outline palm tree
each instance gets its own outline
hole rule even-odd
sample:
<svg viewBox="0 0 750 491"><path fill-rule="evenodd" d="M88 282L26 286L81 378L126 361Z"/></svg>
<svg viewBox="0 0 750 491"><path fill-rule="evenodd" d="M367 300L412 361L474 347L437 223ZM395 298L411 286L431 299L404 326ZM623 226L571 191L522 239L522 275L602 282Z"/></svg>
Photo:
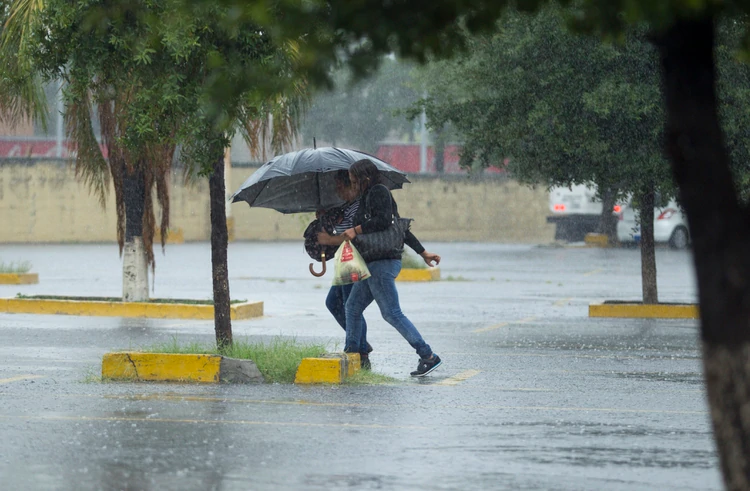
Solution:
<svg viewBox="0 0 750 491"><path fill-rule="evenodd" d="M238 28L225 21L231 17L225 7L212 5L190 8L172 0L144 3L128 2L109 10L109 3L94 4L55 0L11 0L5 6L5 20L0 57L8 62L10 74L33 74L36 79L64 78L65 114L69 138L76 147L75 172L105 204L110 179L114 186L117 211L117 236L123 260L123 300L134 301L148 299L148 264L154 269L153 242L155 227L153 191L161 207L162 248L169 224L169 201L168 182L177 145L188 172L208 176L211 197L212 255L217 344L222 348L232 344L226 255L228 236L225 218L224 151L232 135L239 130L255 154L263 154L270 148L277 151L293 141L306 99L306 85L294 72L298 51L292 42L280 47L272 43L267 33L247 23ZM18 87L11 102L0 106L10 116L23 109L28 118L38 106L29 77L23 85L20 77L10 78ZM217 89L232 94L218 107L205 104L217 90L215 80L230 81ZM246 82L250 77L258 81L259 90L248 90ZM99 120L102 146L94 133L94 117ZM217 71L226 77L215 77Z"/></svg>

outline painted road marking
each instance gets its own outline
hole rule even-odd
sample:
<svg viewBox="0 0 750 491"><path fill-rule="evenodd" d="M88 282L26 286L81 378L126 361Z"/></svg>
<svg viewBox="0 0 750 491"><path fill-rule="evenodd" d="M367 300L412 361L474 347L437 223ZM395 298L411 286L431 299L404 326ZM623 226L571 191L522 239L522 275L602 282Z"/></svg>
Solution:
<svg viewBox="0 0 750 491"><path fill-rule="evenodd" d="M598 269L593 270L583 274L583 276L593 276L591 275L597 274L603 271L602 268L598 268Z"/></svg>
<svg viewBox="0 0 750 491"><path fill-rule="evenodd" d="M453 386L462 382L479 374L482 371L474 369L470 369L453 376L431 385Z"/></svg>
<svg viewBox="0 0 750 491"><path fill-rule="evenodd" d="M194 419L162 418L138 417L106 417L72 416L53 415L43 416L8 416L0 415L0 419L7 419L11 418L18 419L41 420L76 421L133 422L143 422L205 424L253 425L260 426L282 426L305 427L346 428L375 429L428 429L428 427L415 425L381 425L377 424L325 423L285 422L240 420L216 420Z"/></svg>
<svg viewBox="0 0 750 491"><path fill-rule="evenodd" d="M27 380L40 378L44 378L44 376L40 375L22 375L20 376L2 379L0 379L0 384L10 383L23 380Z"/></svg>
<svg viewBox="0 0 750 491"><path fill-rule="evenodd" d="M573 299L573 297L568 297L554 302L553 306L562 306L569 302L569 301Z"/></svg>
<svg viewBox="0 0 750 491"><path fill-rule="evenodd" d="M515 324L522 324L526 323L531 322L537 319L537 317L529 317L527 318L521 319L517 321L500 323L495 325L484 328L482 328L472 331L474 333L481 333L490 331L495 330L508 325Z"/></svg>

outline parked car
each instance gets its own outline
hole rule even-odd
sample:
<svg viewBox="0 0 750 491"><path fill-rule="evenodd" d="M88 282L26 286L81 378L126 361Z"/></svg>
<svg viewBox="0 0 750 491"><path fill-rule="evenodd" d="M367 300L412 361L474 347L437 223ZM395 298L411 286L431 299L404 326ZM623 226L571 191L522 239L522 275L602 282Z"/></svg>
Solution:
<svg viewBox="0 0 750 491"><path fill-rule="evenodd" d="M555 240L574 242L583 241L587 233L595 232L601 218L602 208L602 203L596 199L596 188L584 185L574 185L569 188L564 186L551 188L549 192L549 210L550 214L547 218L547 222L555 224Z"/></svg>
<svg viewBox="0 0 750 491"><path fill-rule="evenodd" d="M667 243L671 248L682 249L689 247L690 237L686 218L676 202L671 201L664 207L655 207L654 212L654 239L656 243ZM629 204L615 208L614 213L618 217L617 232L618 240L623 243L639 243L641 236L640 225L637 221L638 214Z"/></svg>
<svg viewBox="0 0 750 491"><path fill-rule="evenodd" d="M555 240L563 240L573 242L583 241L586 234L596 232L600 224L603 207L602 202L597 199L596 186L578 185L573 185L569 187L552 187L549 192L549 209L550 215L546 217L547 222L555 224Z"/></svg>

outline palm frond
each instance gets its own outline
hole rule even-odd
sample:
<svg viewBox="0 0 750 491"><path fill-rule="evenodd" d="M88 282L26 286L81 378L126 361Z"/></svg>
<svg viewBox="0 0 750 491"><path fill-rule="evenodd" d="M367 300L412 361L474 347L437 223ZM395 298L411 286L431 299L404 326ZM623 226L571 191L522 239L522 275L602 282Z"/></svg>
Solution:
<svg viewBox="0 0 750 491"><path fill-rule="evenodd" d="M0 59L2 63L0 82L0 119L9 124L16 124L24 120L34 119L46 128L47 124L47 111L46 98L38 76L34 72L29 52L32 42L32 32L45 6L45 0L13 0L8 7L7 14L0 37Z"/></svg>
<svg viewBox="0 0 750 491"><path fill-rule="evenodd" d="M66 110L65 117L68 138L71 142L76 151L75 166L76 175L90 188L98 199L102 207L105 207L107 198L110 172L107 162L102 154L100 146L93 131L91 101L88 92L76 96L72 96Z"/></svg>

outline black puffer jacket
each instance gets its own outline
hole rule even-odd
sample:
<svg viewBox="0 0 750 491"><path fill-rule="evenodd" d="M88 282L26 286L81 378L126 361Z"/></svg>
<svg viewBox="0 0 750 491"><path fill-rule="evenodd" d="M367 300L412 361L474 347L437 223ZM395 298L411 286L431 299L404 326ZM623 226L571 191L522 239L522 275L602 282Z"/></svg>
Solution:
<svg viewBox="0 0 750 491"><path fill-rule="evenodd" d="M391 226L393 216L399 217L397 205L390 191L383 185L375 185L370 188L359 198L360 202L358 210L353 220L353 226L360 225L363 234L381 231ZM409 230L405 235L404 242L418 254L421 254L425 249L413 233ZM398 255L389 259L402 259Z"/></svg>

